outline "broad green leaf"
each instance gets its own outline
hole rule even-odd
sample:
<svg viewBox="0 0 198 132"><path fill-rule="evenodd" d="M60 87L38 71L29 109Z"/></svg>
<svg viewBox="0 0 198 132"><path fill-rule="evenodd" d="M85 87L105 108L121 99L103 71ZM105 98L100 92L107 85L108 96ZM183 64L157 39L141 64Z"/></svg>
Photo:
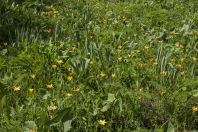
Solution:
<svg viewBox="0 0 198 132"><path fill-rule="evenodd" d="M4 49L0 51L0 54L3 55L3 56L7 54L8 50L6 49Z"/></svg>
<svg viewBox="0 0 198 132"><path fill-rule="evenodd" d="M187 32L189 30L190 26L185 24L184 24L182 28L181 27L180 32Z"/></svg>
<svg viewBox="0 0 198 132"><path fill-rule="evenodd" d="M64 124L64 132L65 132L69 131L72 127L71 126L72 120L67 120L69 121L66 121L62 124Z"/></svg>
<svg viewBox="0 0 198 132"><path fill-rule="evenodd" d="M52 125L56 124L61 121L66 122L64 121L70 120L74 117L73 116L71 112L72 112L72 111L71 107L67 107L69 108L64 108L64 109L57 112L54 118L48 121L47 120L47 125Z"/></svg>
<svg viewBox="0 0 198 132"><path fill-rule="evenodd" d="M169 121L168 126L167 132L175 132L175 129L171 122L170 123Z"/></svg>
<svg viewBox="0 0 198 132"><path fill-rule="evenodd" d="M182 86L198 86L198 79L194 78L196 79L187 79L183 82Z"/></svg>
<svg viewBox="0 0 198 132"><path fill-rule="evenodd" d="M108 100L106 101L111 102L113 102L115 99L115 95L110 93L108 93Z"/></svg>
<svg viewBox="0 0 198 132"><path fill-rule="evenodd" d="M123 110L123 107L122 98L120 98L119 101L119 108L120 112L119 110L120 114Z"/></svg>
<svg viewBox="0 0 198 132"><path fill-rule="evenodd" d="M88 67L88 65L90 61L90 59L85 58L84 70L86 70Z"/></svg>
<svg viewBox="0 0 198 132"><path fill-rule="evenodd" d="M33 130L37 130L37 126L35 122L33 121L26 121L23 129L24 132L32 132Z"/></svg>
<svg viewBox="0 0 198 132"><path fill-rule="evenodd" d="M105 112L109 109L111 105L108 103L106 105L102 107L101 112Z"/></svg>
<svg viewBox="0 0 198 132"><path fill-rule="evenodd" d="M198 90L194 90L191 92L192 96L197 97L198 97Z"/></svg>
<svg viewBox="0 0 198 132"><path fill-rule="evenodd" d="M110 93L108 93L108 99L107 100L103 102L103 106L104 105L101 110L103 112L105 112L110 108L111 104L115 99L115 95Z"/></svg>
<svg viewBox="0 0 198 132"><path fill-rule="evenodd" d="M147 92L137 91L136 91L139 96L143 96L149 99L153 99L152 98L151 94Z"/></svg>
<svg viewBox="0 0 198 132"><path fill-rule="evenodd" d="M173 94L173 96L175 100L184 102L187 101L189 94L189 93L185 91L182 91L178 92L180 91L175 91Z"/></svg>
<svg viewBox="0 0 198 132"><path fill-rule="evenodd" d="M7 104L7 99L6 95L2 97L1 102L1 111L3 115L6 120L7 121L8 121L8 117Z"/></svg>

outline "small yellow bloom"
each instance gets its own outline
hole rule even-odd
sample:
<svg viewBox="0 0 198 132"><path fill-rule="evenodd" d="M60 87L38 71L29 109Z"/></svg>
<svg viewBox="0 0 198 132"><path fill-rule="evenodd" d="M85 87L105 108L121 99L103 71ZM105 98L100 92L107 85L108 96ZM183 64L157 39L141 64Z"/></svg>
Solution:
<svg viewBox="0 0 198 132"><path fill-rule="evenodd" d="M181 43L179 46L180 48L184 48L184 47Z"/></svg>
<svg viewBox="0 0 198 132"><path fill-rule="evenodd" d="M181 58L181 62L184 62L185 58Z"/></svg>
<svg viewBox="0 0 198 132"><path fill-rule="evenodd" d="M15 92L19 92L21 89L21 87L19 86L14 86L14 90Z"/></svg>
<svg viewBox="0 0 198 132"><path fill-rule="evenodd" d="M164 96L165 92L163 90L161 93L160 91L160 96Z"/></svg>
<svg viewBox="0 0 198 132"><path fill-rule="evenodd" d="M67 79L68 81L72 81L73 79L73 77L72 76L68 76Z"/></svg>
<svg viewBox="0 0 198 132"><path fill-rule="evenodd" d="M95 63L92 61L90 61L91 66L93 64Z"/></svg>
<svg viewBox="0 0 198 132"><path fill-rule="evenodd" d="M182 68L182 65L180 64L176 64L177 69L178 68Z"/></svg>
<svg viewBox="0 0 198 132"><path fill-rule="evenodd" d="M144 48L147 49L150 47L146 45L145 44Z"/></svg>
<svg viewBox="0 0 198 132"><path fill-rule="evenodd" d="M179 73L181 74L179 75L184 76L185 74L185 72L183 71Z"/></svg>
<svg viewBox="0 0 198 132"><path fill-rule="evenodd" d="M107 122L104 120L99 120L98 123L99 125L104 126Z"/></svg>
<svg viewBox="0 0 198 132"><path fill-rule="evenodd" d="M68 68L67 66L67 69L70 73L72 70L71 66L70 65Z"/></svg>
<svg viewBox="0 0 198 132"><path fill-rule="evenodd" d="M49 89L53 89L54 88L53 84L48 84L47 87Z"/></svg>
<svg viewBox="0 0 198 132"><path fill-rule="evenodd" d="M121 62L122 61L122 57L118 57L118 61Z"/></svg>
<svg viewBox="0 0 198 132"><path fill-rule="evenodd" d="M50 110L53 111L57 110L58 107L54 105L52 106L50 106Z"/></svg>
<svg viewBox="0 0 198 132"><path fill-rule="evenodd" d="M31 132L36 132L38 131L34 128L29 131Z"/></svg>
<svg viewBox="0 0 198 132"><path fill-rule="evenodd" d="M102 78L106 76L107 75L103 72L101 72L100 74L100 78L101 76Z"/></svg>
<svg viewBox="0 0 198 132"><path fill-rule="evenodd" d="M56 69L57 67L57 65L52 65L52 68Z"/></svg>
<svg viewBox="0 0 198 132"><path fill-rule="evenodd" d="M131 57L131 54L128 54L128 57Z"/></svg>
<svg viewBox="0 0 198 132"><path fill-rule="evenodd" d="M122 46L120 45L119 44L118 49L122 49Z"/></svg>
<svg viewBox="0 0 198 132"><path fill-rule="evenodd" d="M115 78L116 76L116 74L114 72L111 76L113 77L111 78Z"/></svg>
<svg viewBox="0 0 198 132"><path fill-rule="evenodd" d="M157 65L159 63L155 62L154 61L153 65Z"/></svg>
<svg viewBox="0 0 198 132"><path fill-rule="evenodd" d="M68 97L72 96L72 94L70 93L65 93L64 95Z"/></svg>
<svg viewBox="0 0 198 132"><path fill-rule="evenodd" d="M29 88L28 91L29 93L33 93L34 89L33 88Z"/></svg>
<svg viewBox="0 0 198 132"><path fill-rule="evenodd" d="M198 111L198 107L194 106L193 105L192 110L193 113Z"/></svg>
<svg viewBox="0 0 198 132"><path fill-rule="evenodd" d="M167 76L168 74L168 72L166 71L162 71L161 74L163 76Z"/></svg>
<svg viewBox="0 0 198 132"><path fill-rule="evenodd" d="M57 65L52 65L52 68L56 69L57 67Z"/></svg>
<svg viewBox="0 0 198 132"><path fill-rule="evenodd" d="M80 92L80 88L77 88L72 91L76 92Z"/></svg>
<svg viewBox="0 0 198 132"><path fill-rule="evenodd" d="M143 88L140 88L139 91L142 92L143 90Z"/></svg>
<svg viewBox="0 0 198 132"><path fill-rule="evenodd" d="M195 57L193 57L192 60L195 61L198 59Z"/></svg>
<svg viewBox="0 0 198 132"><path fill-rule="evenodd" d="M35 73L34 75L33 73L31 76L32 79L35 79L36 77Z"/></svg>
<svg viewBox="0 0 198 132"><path fill-rule="evenodd" d="M57 62L59 65L63 64L63 60L57 60Z"/></svg>
<svg viewBox="0 0 198 132"><path fill-rule="evenodd" d="M141 52L139 51L141 50L136 50L137 53Z"/></svg>
<svg viewBox="0 0 198 132"><path fill-rule="evenodd" d="M140 69L141 68L144 66L141 62L139 65Z"/></svg>

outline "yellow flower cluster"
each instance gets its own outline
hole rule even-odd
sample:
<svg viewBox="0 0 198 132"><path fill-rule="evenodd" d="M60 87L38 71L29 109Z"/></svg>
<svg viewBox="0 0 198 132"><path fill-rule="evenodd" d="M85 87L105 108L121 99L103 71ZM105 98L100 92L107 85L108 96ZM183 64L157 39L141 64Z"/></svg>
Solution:
<svg viewBox="0 0 198 132"><path fill-rule="evenodd" d="M185 74L184 70L183 72L182 70L180 73L181 76L184 76Z"/></svg>
<svg viewBox="0 0 198 132"><path fill-rule="evenodd" d="M195 57L192 58L193 61L197 61L197 58Z"/></svg>
<svg viewBox="0 0 198 132"><path fill-rule="evenodd" d="M58 60L55 62L59 65L62 65L64 63L63 60ZM56 64L52 64L52 68L55 69L58 67Z"/></svg>
<svg viewBox="0 0 198 132"><path fill-rule="evenodd" d="M60 65L64 63L63 60L57 60L56 62Z"/></svg>
<svg viewBox="0 0 198 132"><path fill-rule="evenodd" d="M161 93L160 91L160 96L164 96L165 94L165 92L163 90Z"/></svg>
<svg viewBox="0 0 198 132"><path fill-rule="evenodd" d="M73 95L70 93L65 93L64 96L69 97Z"/></svg>
<svg viewBox="0 0 198 132"><path fill-rule="evenodd" d="M122 47L121 44L120 46L119 44L118 49L120 49L121 51Z"/></svg>
<svg viewBox="0 0 198 132"><path fill-rule="evenodd" d="M69 65L67 68L68 72L71 72L72 71L72 67Z"/></svg>
<svg viewBox="0 0 198 132"><path fill-rule="evenodd" d="M14 92L18 92L21 91L21 87L19 86L14 86L13 89ZM30 89L29 87L27 91L30 93L33 93L34 89L30 87Z"/></svg>
<svg viewBox="0 0 198 132"><path fill-rule="evenodd" d="M98 123L99 125L104 126L107 122L104 120L99 120Z"/></svg>
<svg viewBox="0 0 198 132"><path fill-rule="evenodd" d="M77 88L72 91L76 92L80 92L80 88Z"/></svg>
<svg viewBox="0 0 198 132"><path fill-rule="evenodd" d="M114 73L110 76L113 78L117 77L116 76L116 74Z"/></svg>
<svg viewBox="0 0 198 132"><path fill-rule="evenodd" d="M33 93L34 89L33 88L29 88L28 91L29 93Z"/></svg>
<svg viewBox="0 0 198 132"><path fill-rule="evenodd" d="M53 84L48 84L47 87L49 89L53 89L54 88Z"/></svg>
<svg viewBox="0 0 198 132"><path fill-rule="evenodd" d="M182 68L182 65L180 64L176 64L177 69L178 68Z"/></svg>
<svg viewBox="0 0 198 132"><path fill-rule="evenodd" d="M49 11L43 12L42 11L41 15L50 16L56 17L59 16L60 13L59 12L56 8L55 10L55 7L51 6L49 9Z"/></svg>
<svg viewBox="0 0 198 132"><path fill-rule="evenodd" d="M36 76L35 74L32 74L31 77L33 80L37 77Z"/></svg>
<svg viewBox="0 0 198 132"><path fill-rule="evenodd" d="M118 61L121 62L123 58L122 57L118 57Z"/></svg>
<svg viewBox="0 0 198 132"><path fill-rule="evenodd" d="M149 46L147 45L144 46L145 49L149 49Z"/></svg>
<svg viewBox="0 0 198 132"><path fill-rule="evenodd" d="M52 105L52 107L51 105L49 109L52 111L58 110L57 109L58 107L54 105Z"/></svg>
<svg viewBox="0 0 198 132"><path fill-rule="evenodd" d="M67 78L65 78L69 81L72 81L73 79L73 77L71 76L67 76Z"/></svg>
<svg viewBox="0 0 198 132"><path fill-rule="evenodd" d="M13 90L16 92L19 92L21 89L21 87L19 86L14 86Z"/></svg>
<svg viewBox="0 0 198 132"><path fill-rule="evenodd" d="M52 68L55 69L57 68L57 65L53 64L55 65L52 65Z"/></svg>
<svg viewBox="0 0 198 132"><path fill-rule="evenodd" d="M194 106L193 105L192 110L193 113L198 112L198 106Z"/></svg>
<svg viewBox="0 0 198 132"><path fill-rule="evenodd" d="M168 72L166 71L162 71L161 74L163 76L167 76L168 74Z"/></svg>

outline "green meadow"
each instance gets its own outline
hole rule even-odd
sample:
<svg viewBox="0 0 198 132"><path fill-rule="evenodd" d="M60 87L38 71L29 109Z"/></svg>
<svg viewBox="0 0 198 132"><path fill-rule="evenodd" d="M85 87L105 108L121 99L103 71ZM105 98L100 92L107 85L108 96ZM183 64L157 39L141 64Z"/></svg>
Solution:
<svg viewBox="0 0 198 132"><path fill-rule="evenodd" d="M0 132L134 132L194 132L198 131L198 20L198 0L34 0L0 0L0 113Z"/></svg>

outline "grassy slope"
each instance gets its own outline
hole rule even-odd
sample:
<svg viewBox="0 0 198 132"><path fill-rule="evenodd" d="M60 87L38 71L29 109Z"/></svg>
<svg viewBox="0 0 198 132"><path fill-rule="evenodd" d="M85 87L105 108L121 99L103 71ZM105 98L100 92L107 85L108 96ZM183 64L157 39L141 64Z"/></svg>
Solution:
<svg viewBox="0 0 198 132"><path fill-rule="evenodd" d="M196 112L192 112L192 106L197 107L197 43L198 35L196 2L191 1L189 2L159 3L155 2L151 3L130 3L126 2L114 3L94 2L84 3L79 1L77 2L68 2L58 8L60 14L58 23L47 35L49 39L43 38L37 39L30 43L30 39L25 39L17 42L18 47L10 47L1 51L0 64L1 109L0 124L1 131L25 130L36 129L39 131L56 130L62 131L67 128L62 126L65 121L72 120L71 131L122 131L131 131L137 129L158 129L163 127L164 130L173 128L182 130L186 129L190 130L197 129L198 117ZM98 121L103 119L107 122L104 127L99 125ZM13 89L19 86L19 91ZM53 17L53 22L57 19ZM52 84L52 89L48 86ZM62 64L59 60L63 60Z"/></svg>

